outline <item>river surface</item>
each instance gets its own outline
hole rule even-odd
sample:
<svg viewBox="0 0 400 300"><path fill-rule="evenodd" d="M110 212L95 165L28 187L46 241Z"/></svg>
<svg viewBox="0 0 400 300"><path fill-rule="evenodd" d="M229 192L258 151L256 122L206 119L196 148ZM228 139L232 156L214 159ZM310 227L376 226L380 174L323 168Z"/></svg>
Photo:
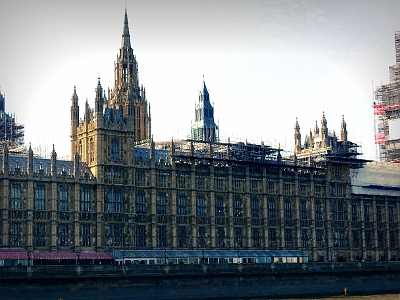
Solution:
<svg viewBox="0 0 400 300"><path fill-rule="evenodd" d="M271 299L290 300L365 300L369 299L374 300L400 300L400 294L393 294L359 295L352 295L348 294L350 295L345 297L346 296L340 295L327 297L322 295L314 296L310 296L288 297L282 297L260 298L227 298L211 299L214 300L267 300Z"/></svg>

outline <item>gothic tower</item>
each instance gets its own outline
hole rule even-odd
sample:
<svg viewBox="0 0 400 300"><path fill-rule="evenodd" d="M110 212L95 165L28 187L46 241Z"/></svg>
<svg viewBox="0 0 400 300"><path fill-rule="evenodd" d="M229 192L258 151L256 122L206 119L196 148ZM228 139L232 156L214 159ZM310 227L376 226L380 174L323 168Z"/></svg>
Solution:
<svg viewBox="0 0 400 300"><path fill-rule="evenodd" d="M192 133L192 140L198 140L214 142L218 141L219 138L218 133L218 127L214 121L214 110L210 102L210 97L203 78L203 84L199 94L199 101L195 108L195 122L191 129Z"/></svg>
<svg viewBox="0 0 400 300"><path fill-rule="evenodd" d="M124 22L121 47L115 65L115 85L113 90L109 90L107 97L99 78L95 91L95 106L92 110L86 100L83 120L79 119L78 95L75 88L72 96L71 113L71 159L78 153L81 161L87 163L93 173L98 179L107 181L107 177L121 179L125 174L124 168L133 165L133 147L136 142L150 139L151 133L151 126L150 107L147 102L144 86L139 86L138 65L130 41L127 11L125 10Z"/></svg>

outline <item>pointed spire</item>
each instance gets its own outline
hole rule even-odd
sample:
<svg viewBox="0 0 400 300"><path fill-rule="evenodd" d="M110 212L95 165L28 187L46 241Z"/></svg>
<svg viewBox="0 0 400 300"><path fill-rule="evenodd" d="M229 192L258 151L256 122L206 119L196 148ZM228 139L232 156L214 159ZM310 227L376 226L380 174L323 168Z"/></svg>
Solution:
<svg viewBox="0 0 400 300"><path fill-rule="evenodd" d="M128 22L127 12L127 8L125 8L124 26L123 31L122 37L122 41L121 48L131 48L130 39L129 29Z"/></svg>
<svg viewBox="0 0 400 300"><path fill-rule="evenodd" d="M341 141L347 141L347 134L348 136L347 129L347 125L344 118L344 115L342 115L341 130Z"/></svg>

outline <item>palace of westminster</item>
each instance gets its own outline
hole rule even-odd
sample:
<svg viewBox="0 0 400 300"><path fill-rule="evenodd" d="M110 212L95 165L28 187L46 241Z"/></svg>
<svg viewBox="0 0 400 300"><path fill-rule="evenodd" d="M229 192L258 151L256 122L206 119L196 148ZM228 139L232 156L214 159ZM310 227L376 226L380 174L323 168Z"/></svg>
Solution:
<svg viewBox="0 0 400 300"><path fill-rule="evenodd" d="M204 80L195 109L195 121L192 126L191 139L154 142L151 131L151 114L144 87L139 85L137 60L131 46L126 10L121 45L115 67L115 87L106 93L99 80L95 92L95 106L91 109L86 101L81 119L77 92L75 88L71 99L71 160L58 160L54 146L50 158L41 158L34 154L31 146L24 154L14 153L5 142L1 150L0 193L0 248L21 248L37 252L93 252L129 249L224 249L229 250L252 249L304 250L312 261L368 259L373 260L399 260L400 253L400 164L360 160L359 146L348 140L346 123L343 117L339 136L328 130L325 114L302 141L298 120L294 127L294 150L292 156L283 156L281 149L259 143L219 141L219 127L214 123L214 111Z"/></svg>

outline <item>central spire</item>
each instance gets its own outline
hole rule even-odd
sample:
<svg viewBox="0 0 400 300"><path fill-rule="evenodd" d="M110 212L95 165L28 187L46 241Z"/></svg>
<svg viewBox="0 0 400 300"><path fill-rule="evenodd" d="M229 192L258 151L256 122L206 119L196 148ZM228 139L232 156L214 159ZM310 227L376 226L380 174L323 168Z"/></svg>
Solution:
<svg viewBox="0 0 400 300"><path fill-rule="evenodd" d="M122 36L122 43L121 47L124 48L131 48L130 39L129 29L128 22L127 9L125 8L124 26Z"/></svg>

